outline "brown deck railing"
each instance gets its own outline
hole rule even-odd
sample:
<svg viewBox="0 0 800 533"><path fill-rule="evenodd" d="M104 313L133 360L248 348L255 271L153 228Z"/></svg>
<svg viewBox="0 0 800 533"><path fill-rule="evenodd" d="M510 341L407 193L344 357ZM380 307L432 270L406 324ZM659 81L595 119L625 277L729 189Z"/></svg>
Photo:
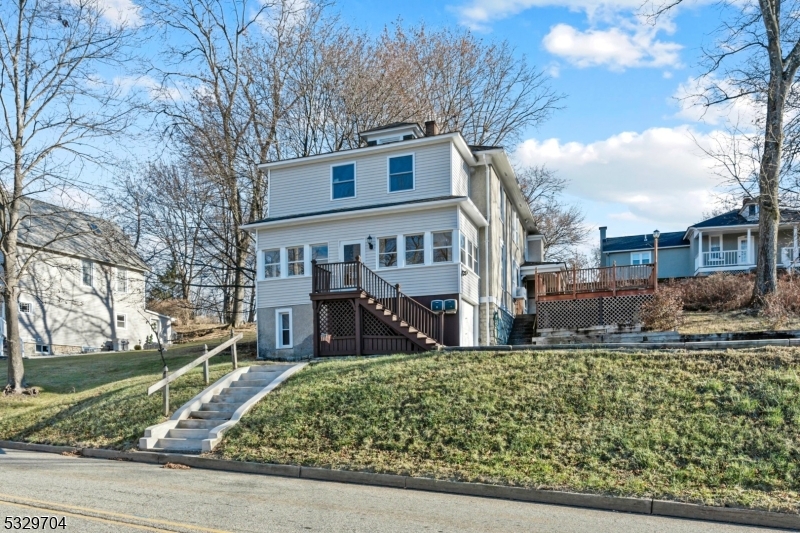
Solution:
<svg viewBox="0 0 800 533"><path fill-rule="evenodd" d="M642 265L617 266L583 269L577 269L548 273L536 273L536 299L542 301L549 299L562 299L572 297L586 296L590 293L607 293L615 297L618 291L641 290L655 290L656 285L654 264L646 264Z"/></svg>
<svg viewBox="0 0 800 533"><path fill-rule="evenodd" d="M439 315L431 310L426 306L401 292L399 284L393 285L379 276L360 261L332 263L317 263L312 260L312 292L318 294L352 291L363 291L403 321L441 344L443 340Z"/></svg>

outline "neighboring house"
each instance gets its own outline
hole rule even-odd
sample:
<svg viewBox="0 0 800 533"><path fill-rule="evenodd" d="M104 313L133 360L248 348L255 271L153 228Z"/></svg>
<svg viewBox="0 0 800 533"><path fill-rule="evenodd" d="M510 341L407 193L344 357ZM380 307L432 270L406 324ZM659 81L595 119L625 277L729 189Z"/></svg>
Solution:
<svg viewBox="0 0 800 533"><path fill-rule="evenodd" d="M148 269L122 231L114 223L32 199L26 199L22 208L19 238L21 260L32 257L20 281L19 318L25 356L67 354L98 350L129 350L138 344L156 340L151 324L155 328L164 344L171 339L171 318L145 309L145 273ZM4 315L3 336L7 332Z"/></svg>
<svg viewBox="0 0 800 533"><path fill-rule="evenodd" d="M758 237L759 206L756 199L744 199L742 207L697 223L680 232L662 233L659 238L658 255L658 277L662 279L703 275L723 271L735 272L748 271L755 268ZM601 266L640 264L653 262L653 234L606 238L606 227L600 227ZM780 266L787 267L797 260L798 238L797 229L800 224L800 211L782 210L779 228L778 261Z"/></svg>
<svg viewBox="0 0 800 533"><path fill-rule="evenodd" d="M269 174L269 217L243 226L255 235L257 251L258 350L260 358L293 358L344 353L385 353L422 350L435 344L471 346L506 342L515 311L524 313L526 290L519 289L528 233L535 232L532 216L503 148L468 145L460 133L437 134L435 122L427 122L424 133L416 123L398 123L361 133L362 148L261 164L261 170ZM444 327L440 329L429 310L433 300L456 300L457 312L444 315ZM358 298L362 292L371 297Z"/></svg>

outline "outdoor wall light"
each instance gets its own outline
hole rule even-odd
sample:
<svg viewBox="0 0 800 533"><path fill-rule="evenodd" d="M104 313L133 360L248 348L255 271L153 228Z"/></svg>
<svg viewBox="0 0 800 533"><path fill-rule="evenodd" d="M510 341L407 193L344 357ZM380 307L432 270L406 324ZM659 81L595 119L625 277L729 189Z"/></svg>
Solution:
<svg viewBox="0 0 800 533"><path fill-rule="evenodd" d="M367 243L370 250L374 249L374 240L372 236L370 234L367 238Z"/></svg>

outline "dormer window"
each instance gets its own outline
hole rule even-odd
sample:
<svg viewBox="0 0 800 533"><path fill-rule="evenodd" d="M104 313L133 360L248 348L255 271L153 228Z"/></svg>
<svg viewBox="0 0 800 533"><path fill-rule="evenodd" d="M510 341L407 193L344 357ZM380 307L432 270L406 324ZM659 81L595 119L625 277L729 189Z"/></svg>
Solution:
<svg viewBox="0 0 800 533"><path fill-rule="evenodd" d="M751 203L748 207L748 216L750 217L754 217L756 216L758 211L757 209L757 205Z"/></svg>
<svg viewBox="0 0 800 533"><path fill-rule="evenodd" d="M362 142L365 142L369 146L373 146L403 141L411 140L423 137L424 135L418 124L406 122L400 122L360 132L359 136Z"/></svg>

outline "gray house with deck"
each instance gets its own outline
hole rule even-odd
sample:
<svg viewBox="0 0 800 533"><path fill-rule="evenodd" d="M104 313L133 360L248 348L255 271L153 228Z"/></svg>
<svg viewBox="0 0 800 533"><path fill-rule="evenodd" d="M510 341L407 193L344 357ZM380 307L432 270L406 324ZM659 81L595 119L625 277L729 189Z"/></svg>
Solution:
<svg viewBox="0 0 800 533"><path fill-rule="evenodd" d="M756 249L758 241L758 227L759 207L756 199L748 198L743 201L742 207L710 218L688 227L685 231L661 233L658 244L658 279L665 279L708 275L715 272L747 272L756 267ZM600 244L601 266L646 264L654 261L654 238L652 233L648 234L617 237L607 237L607 227L600 227ZM782 210L779 228L778 257L779 265L785 268L796 266L798 255L798 227L800 223L800 210Z"/></svg>

